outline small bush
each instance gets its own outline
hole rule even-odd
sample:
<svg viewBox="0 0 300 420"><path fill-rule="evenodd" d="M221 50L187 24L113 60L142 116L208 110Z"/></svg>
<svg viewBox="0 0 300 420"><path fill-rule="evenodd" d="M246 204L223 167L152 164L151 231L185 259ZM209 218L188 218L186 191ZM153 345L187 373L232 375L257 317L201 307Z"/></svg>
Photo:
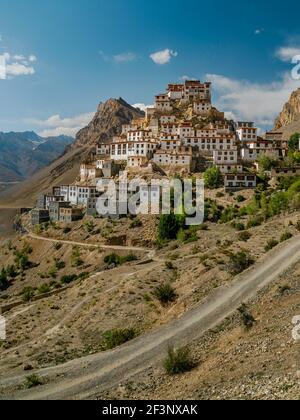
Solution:
<svg viewBox="0 0 300 420"><path fill-rule="evenodd" d="M236 198L236 201L239 203L241 203L245 201L246 200L244 196L240 195L239 194Z"/></svg>
<svg viewBox="0 0 300 420"><path fill-rule="evenodd" d="M174 289L171 285L167 283L168 284L163 284L156 288L154 292L155 297L159 300L161 304L165 305L167 304L175 301L177 297L177 295Z"/></svg>
<svg viewBox="0 0 300 420"><path fill-rule="evenodd" d="M277 246L278 245L278 241L274 240L276 239L271 239L271 241L270 239L265 247L265 251L267 252L271 250Z"/></svg>
<svg viewBox="0 0 300 420"><path fill-rule="evenodd" d="M83 261L81 258L81 256L80 251L78 246L74 246L73 249L72 253L71 258L72 267L78 267L82 266L84 262Z"/></svg>
<svg viewBox="0 0 300 420"><path fill-rule="evenodd" d="M281 236L280 241L280 242L284 242L292 238L294 236L289 232L288 231L286 232Z"/></svg>
<svg viewBox="0 0 300 420"><path fill-rule="evenodd" d="M25 381L24 386L26 389L29 389L42 385L43 383L40 378L36 375L32 374L34 375L27 376Z"/></svg>
<svg viewBox="0 0 300 420"><path fill-rule="evenodd" d="M232 225L232 227L239 231L244 231L245 229L245 225L243 223L239 222L233 222Z"/></svg>
<svg viewBox="0 0 300 420"><path fill-rule="evenodd" d="M239 240L240 241L247 242L251 237L252 236L250 232L246 231L241 231L243 232L240 232L238 236Z"/></svg>
<svg viewBox="0 0 300 420"><path fill-rule="evenodd" d="M174 266L172 262L170 261L166 261L165 264L166 268L170 270L174 270Z"/></svg>
<svg viewBox="0 0 300 420"><path fill-rule="evenodd" d="M250 219L249 220L247 224L247 229L248 229L260 226L263 222L263 218L261 217L254 217Z"/></svg>
<svg viewBox="0 0 300 420"><path fill-rule="evenodd" d="M24 302L28 302L34 297L35 293L35 289L31 287L25 287L22 291L21 293L22 299Z"/></svg>
<svg viewBox="0 0 300 420"><path fill-rule="evenodd" d="M63 229L63 233L66 234L70 233L72 229L70 227L66 227Z"/></svg>
<svg viewBox="0 0 300 420"><path fill-rule="evenodd" d="M135 261L138 259L136 255L132 254L128 254L127 256L119 256L118 254L114 253L109 255L104 258L104 262L109 266L118 266L126 263Z"/></svg>
<svg viewBox="0 0 300 420"><path fill-rule="evenodd" d="M53 247L54 247L54 249L58 251L59 250L62 248L62 244L58 242L56 243L55 243Z"/></svg>
<svg viewBox="0 0 300 420"><path fill-rule="evenodd" d="M291 287L287 285L282 285L284 286L279 286L278 288L278 292L280 296L284 296L286 294L291 291Z"/></svg>
<svg viewBox="0 0 300 420"><path fill-rule="evenodd" d="M242 320L243 323L246 328L252 328L254 324L256 321L252 314L249 311L246 305L244 303L238 310L239 313L241 314Z"/></svg>
<svg viewBox="0 0 300 420"><path fill-rule="evenodd" d="M55 263L56 270L60 270L64 269L66 265L65 262L56 260Z"/></svg>
<svg viewBox="0 0 300 420"><path fill-rule="evenodd" d="M46 284L41 285L38 289L39 294L43 294L48 293L50 292L50 288L48 284L44 283Z"/></svg>
<svg viewBox="0 0 300 420"><path fill-rule="evenodd" d="M103 340L102 345L105 350L108 350L113 349L135 338L136 337L136 333L134 329L130 328L131 329L116 329L108 331L106 331L103 335Z"/></svg>
<svg viewBox="0 0 300 420"><path fill-rule="evenodd" d="M167 374L171 375L175 375L182 374L189 371L193 369L194 365L190 354L190 350L186 347L175 350L175 349L171 348L168 349L168 354L163 364L165 370Z"/></svg>
<svg viewBox="0 0 300 420"><path fill-rule="evenodd" d="M247 252L241 251L236 254L232 254L230 257L229 270L230 268L231 273L236 275L237 274L241 273L248 268L255 262Z"/></svg>
<svg viewBox="0 0 300 420"><path fill-rule="evenodd" d="M68 275L62 276L61 280L61 284L64 285L70 284L71 283L76 280L77 280L77 275L75 274L71 274L73 275Z"/></svg>

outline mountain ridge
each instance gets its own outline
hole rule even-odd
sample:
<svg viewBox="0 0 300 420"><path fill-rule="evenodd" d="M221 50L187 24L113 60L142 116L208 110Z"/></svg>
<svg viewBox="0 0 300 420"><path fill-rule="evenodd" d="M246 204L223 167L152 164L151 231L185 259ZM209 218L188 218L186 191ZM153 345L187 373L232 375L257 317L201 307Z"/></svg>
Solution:
<svg viewBox="0 0 300 420"><path fill-rule="evenodd" d="M67 146L73 142L74 138L62 135L61 136L44 138L33 132L9 132L8 133L0 132L0 182L11 182L24 180L32 175L37 171L48 165L54 160L63 154Z"/></svg>

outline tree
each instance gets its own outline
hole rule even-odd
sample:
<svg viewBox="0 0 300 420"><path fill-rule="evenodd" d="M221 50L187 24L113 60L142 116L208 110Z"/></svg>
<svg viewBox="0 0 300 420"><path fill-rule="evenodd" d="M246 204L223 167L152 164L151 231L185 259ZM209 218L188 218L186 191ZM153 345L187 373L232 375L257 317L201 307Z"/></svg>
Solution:
<svg viewBox="0 0 300 420"><path fill-rule="evenodd" d="M217 166L213 166L205 171L204 176L205 186L210 189L212 189L220 187L222 180L221 172Z"/></svg>
<svg viewBox="0 0 300 420"><path fill-rule="evenodd" d="M299 150L299 146L300 134L296 132L290 138L289 143L288 141L288 146L289 150L294 151Z"/></svg>
<svg viewBox="0 0 300 420"><path fill-rule="evenodd" d="M263 154L259 157L258 161L260 168L264 171L269 171L278 164L277 163L277 162L268 156L264 154Z"/></svg>
<svg viewBox="0 0 300 420"><path fill-rule="evenodd" d="M162 215L159 222L158 229L158 233L159 239L164 240L172 240L177 238L177 235L179 231L182 226L181 219L177 217L174 213L172 213L168 215Z"/></svg>

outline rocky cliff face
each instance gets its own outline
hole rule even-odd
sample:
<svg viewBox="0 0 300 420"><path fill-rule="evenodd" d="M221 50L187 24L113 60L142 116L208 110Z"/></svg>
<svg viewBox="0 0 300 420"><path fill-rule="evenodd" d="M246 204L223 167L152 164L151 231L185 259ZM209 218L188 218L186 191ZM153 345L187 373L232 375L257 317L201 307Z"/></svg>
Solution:
<svg viewBox="0 0 300 420"><path fill-rule="evenodd" d="M275 121L275 124L274 129L276 130L280 130L283 128L287 127L292 124L298 123L300 129L300 88L295 91L292 94L289 100L284 106L282 111L278 117Z"/></svg>
<svg viewBox="0 0 300 420"><path fill-rule="evenodd" d="M112 137L121 133L122 125L130 123L133 119L145 117L143 112L133 107L121 98L119 99L110 99L106 102L100 104L94 117L90 124L86 127L79 131L76 137L76 140L73 147L80 147L86 145L94 145L97 141L101 141L105 142L110 140Z"/></svg>

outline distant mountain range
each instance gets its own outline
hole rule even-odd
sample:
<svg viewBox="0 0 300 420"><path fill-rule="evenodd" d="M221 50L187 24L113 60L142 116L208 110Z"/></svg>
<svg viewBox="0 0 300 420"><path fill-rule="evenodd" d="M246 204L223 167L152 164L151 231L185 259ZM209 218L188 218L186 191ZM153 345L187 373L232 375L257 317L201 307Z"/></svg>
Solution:
<svg viewBox="0 0 300 420"><path fill-rule="evenodd" d="M145 113L139 109L133 107L121 98L117 99L110 99L104 103L100 103L92 120L88 125L77 133L75 141L66 149L66 153L43 168L39 171L31 167L29 162L28 168L34 175L20 184L9 189L1 193L0 187L0 201L2 205L26 207L32 205L39 193L51 191L52 186L73 183L77 178L81 162L85 160L95 148L95 144L99 141L108 142L113 136L121 134L122 125L130 123L134 119L144 117ZM47 142L37 146L34 152L30 152L34 155L43 151L47 144ZM38 141L32 133L25 134L31 140L31 147ZM0 160L0 172L3 167Z"/></svg>
<svg viewBox="0 0 300 420"><path fill-rule="evenodd" d="M23 181L41 169L47 166L53 161L63 154L67 146L74 142L72 137L61 135L63 136L43 138L34 132L12 132L6 133L0 132L0 183L6 183L19 181Z"/></svg>

